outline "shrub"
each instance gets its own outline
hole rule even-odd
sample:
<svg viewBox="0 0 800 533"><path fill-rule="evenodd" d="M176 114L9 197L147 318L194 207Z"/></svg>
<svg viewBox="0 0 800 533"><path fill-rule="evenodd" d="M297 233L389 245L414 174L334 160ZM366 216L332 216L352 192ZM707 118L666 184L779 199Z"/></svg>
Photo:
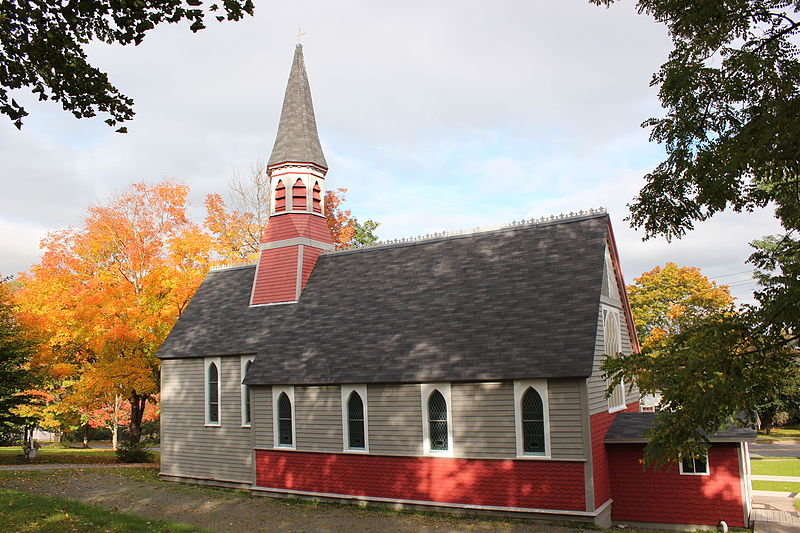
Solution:
<svg viewBox="0 0 800 533"><path fill-rule="evenodd" d="M774 426L783 426L789 423L790 418L789 413L785 411L780 412L776 413L773 419Z"/></svg>
<svg viewBox="0 0 800 533"><path fill-rule="evenodd" d="M116 455L121 462L130 463L136 463L153 462L154 458L153 454L146 449L138 445L129 446L123 445L116 450Z"/></svg>

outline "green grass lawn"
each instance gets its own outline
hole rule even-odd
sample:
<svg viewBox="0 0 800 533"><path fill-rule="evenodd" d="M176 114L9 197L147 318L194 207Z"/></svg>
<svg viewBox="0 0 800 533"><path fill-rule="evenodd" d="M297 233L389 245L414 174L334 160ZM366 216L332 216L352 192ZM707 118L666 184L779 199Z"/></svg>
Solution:
<svg viewBox="0 0 800 533"><path fill-rule="evenodd" d="M70 531L100 531L114 533L132 533L193 532L202 530L186 524L151 519L114 511L61 498L41 496L0 488L0 531L15 531L29 533L60 533Z"/></svg>
<svg viewBox="0 0 800 533"><path fill-rule="evenodd" d="M37 457L30 461L22 457L23 453L21 447L0 447L0 465L45 464L110 464L119 462L114 452L110 450L80 449L53 447L43 447L39 449ZM159 454L151 451L155 457L155 461L158 462Z"/></svg>
<svg viewBox="0 0 800 533"><path fill-rule="evenodd" d="M758 459L752 459L751 464L752 474L756 475L789 476L800 477L800 458L788 458L780 460Z"/></svg>
<svg viewBox="0 0 800 533"><path fill-rule="evenodd" d="M800 483L783 482L775 481L761 481L755 480L751 482L753 490L766 491L791 492L800 493Z"/></svg>
<svg viewBox="0 0 800 533"><path fill-rule="evenodd" d="M789 426L772 429L770 435L766 435L763 431L758 431L758 440L772 440L795 439L800 439L800 426L794 425L796 426Z"/></svg>

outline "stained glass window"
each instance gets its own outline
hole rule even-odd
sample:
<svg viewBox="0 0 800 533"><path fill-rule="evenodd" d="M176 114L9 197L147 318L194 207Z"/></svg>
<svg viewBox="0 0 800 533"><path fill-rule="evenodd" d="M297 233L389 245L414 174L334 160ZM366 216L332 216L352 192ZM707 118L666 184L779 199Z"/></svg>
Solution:
<svg viewBox="0 0 800 533"><path fill-rule="evenodd" d="M244 405L244 425L250 425L252 417L251 412L251 402L249 386L245 384L243 385ZM247 361L245 365L243 375L243 379L247 374L253 361Z"/></svg>
<svg viewBox="0 0 800 533"><path fill-rule="evenodd" d="M364 411L363 402L358 392L354 391L350 395L348 402L348 436L349 440L348 445L350 449L365 449L364 420Z"/></svg>
<svg viewBox="0 0 800 533"><path fill-rule="evenodd" d="M448 435L447 406L445 398L438 390L434 390L429 397L428 406L430 449L434 451L444 451L448 450Z"/></svg>
<svg viewBox="0 0 800 533"><path fill-rule="evenodd" d="M543 400L537 391L530 386L524 394L522 398L522 416L523 452L531 454L545 454L545 436Z"/></svg>
<svg viewBox="0 0 800 533"><path fill-rule="evenodd" d="M212 362L208 368L208 381L207 385L208 389L208 423L219 423L219 390L218 386L219 382L219 377L217 365Z"/></svg>
<svg viewBox="0 0 800 533"><path fill-rule="evenodd" d="M285 392L282 392L278 399L278 444L284 446L290 446L293 444L292 425L292 414L291 401Z"/></svg>

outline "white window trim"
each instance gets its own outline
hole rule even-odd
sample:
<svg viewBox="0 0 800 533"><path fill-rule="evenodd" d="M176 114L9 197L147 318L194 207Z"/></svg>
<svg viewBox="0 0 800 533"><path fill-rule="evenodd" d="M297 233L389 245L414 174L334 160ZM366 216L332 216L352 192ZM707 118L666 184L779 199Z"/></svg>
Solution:
<svg viewBox="0 0 800 533"><path fill-rule="evenodd" d="M297 438L296 425L295 403L294 386L272 386L273 412L273 426L274 448L283 449L296 449ZM287 395L291 404L292 428L292 446L279 444L279 432L278 399L284 391Z"/></svg>
<svg viewBox="0 0 800 533"><path fill-rule="evenodd" d="M451 393L451 386L449 382L447 383L425 383L420 385L423 420L423 453L427 456L436 456L453 457L453 423ZM431 450L430 445L430 431L428 405L428 401L430 396L434 390L438 390L446 400L447 410L448 446L448 450Z"/></svg>
<svg viewBox="0 0 800 533"><path fill-rule="evenodd" d="M684 472L683 463L683 459L679 457L679 469L680 475L701 476L710 476L710 468L709 455L707 452L705 456L706 466L706 472Z"/></svg>
<svg viewBox="0 0 800 533"><path fill-rule="evenodd" d="M367 387L364 383L357 385L341 385L341 392L342 417L343 431L343 451L350 453L369 453L368 410ZM360 395L363 405L364 427L364 448L349 448L348 401L351 393L355 391Z"/></svg>
<svg viewBox="0 0 800 533"><path fill-rule="evenodd" d="M514 380L514 407L516 442L517 459L550 459L551 453L548 386L546 379ZM524 452L524 442L521 405L523 396L529 387L533 388L541 397L543 404L544 421L545 443L545 451L543 454L539 453Z"/></svg>
<svg viewBox="0 0 800 533"><path fill-rule="evenodd" d="M206 427L221 427L222 412L221 414L222 401L221 388L222 378L221 357L206 357L204 360L204 378L203 382L204 396L204 421ZM217 371L217 408L218 420L214 422L210 421L208 388L209 382L209 369L212 363L216 365Z"/></svg>
<svg viewBox="0 0 800 533"><path fill-rule="evenodd" d="M620 318L620 312L617 308L603 304L601 307L603 312L601 314L603 321L604 349L605 349L606 325L606 312L615 314L618 329L617 334L617 353L622 353L622 343L621 334L622 326ZM619 385L621 393L622 403L617 405L611 405L612 396L609 396L607 400L608 408L608 412L613 413L625 410L627 407L626 399L627 397L627 393L624 381L621 381ZM606 380L606 386L610 384L609 380Z"/></svg>
<svg viewBox="0 0 800 533"><path fill-rule="evenodd" d="M244 428L248 428L252 427L252 411L250 414L251 418L251 422L247 423L246 417L247 413L247 401L246 395L248 391L248 386L241 382L243 381L246 375L246 365L253 362L254 358L253 356L242 356L240 361L241 404L241 426ZM252 410L252 399L251 401L251 412Z"/></svg>

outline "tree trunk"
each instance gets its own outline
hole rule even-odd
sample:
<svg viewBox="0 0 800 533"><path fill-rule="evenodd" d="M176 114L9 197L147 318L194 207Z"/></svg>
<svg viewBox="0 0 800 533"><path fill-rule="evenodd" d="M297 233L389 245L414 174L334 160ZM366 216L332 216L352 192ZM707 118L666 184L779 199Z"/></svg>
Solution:
<svg viewBox="0 0 800 533"><path fill-rule="evenodd" d="M134 391L129 398L131 408L129 428L130 438L129 444L132 446L139 445L141 438L141 430L142 420L146 403L150 395L140 395Z"/></svg>
<svg viewBox="0 0 800 533"><path fill-rule="evenodd" d="M85 450L89 448L89 424L87 423L84 428L83 437L83 442L82 446Z"/></svg>
<svg viewBox="0 0 800 533"><path fill-rule="evenodd" d="M111 428L112 440L112 450L116 451L118 447L118 430L119 426L117 423L113 423Z"/></svg>

